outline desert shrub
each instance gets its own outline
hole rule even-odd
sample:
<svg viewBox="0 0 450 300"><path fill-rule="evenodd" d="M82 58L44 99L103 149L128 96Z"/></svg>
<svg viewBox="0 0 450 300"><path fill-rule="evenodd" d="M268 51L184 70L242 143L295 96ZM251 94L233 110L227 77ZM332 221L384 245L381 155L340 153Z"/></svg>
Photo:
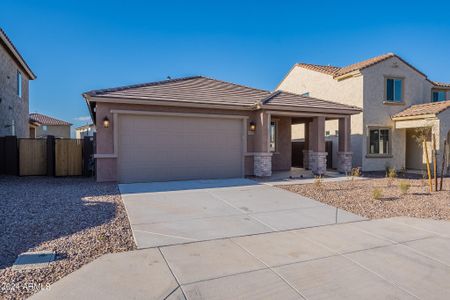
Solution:
<svg viewBox="0 0 450 300"><path fill-rule="evenodd" d="M314 182L315 187L319 190L322 190L323 188L323 180L321 175L317 176L316 175Z"/></svg>
<svg viewBox="0 0 450 300"><path fill-rule="evenodd" d="M376 200L378 200L382 198L383 194L382 190L379 188L374 188L372 191L372 197Z"/></svg>
<svg viewBox="0 0 450 300"><path fill-rule="evenodd" d="M399 183L399 188L402 194L405 195L407 194L409 189L410 189L411 186L409 182L405 180L404 180Z"/></svg>
<svg viewBox="0 0 450 300"><path fill-rule="evenodd" d="M352 179L356 177L360 177L362 175L361 173L361 169L358 167L354 168L352 168L351 173L351 175Z"/></svg>
<svg viewBox="0 0 450 300"><path fill-rule="evenodd" d="M388 168L386 172L386 177L388 181L388 186L391 186L395 179L396 177L397 179L397 172L395 168Z"/></svg>

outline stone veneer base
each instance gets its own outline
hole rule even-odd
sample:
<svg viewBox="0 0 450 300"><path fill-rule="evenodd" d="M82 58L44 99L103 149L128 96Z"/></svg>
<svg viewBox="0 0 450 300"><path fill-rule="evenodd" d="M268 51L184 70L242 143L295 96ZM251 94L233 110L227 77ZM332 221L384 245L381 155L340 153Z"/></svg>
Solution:
<svg viewBox="0 0 450 300"><path fill-rule="evenodd" d="M327 165L327 160L326 158L328 154L327 152L315 152L311 151L309 155L309 166L313 173L314 174L318 175L322 175L326 173Z"/></svg>
<svg viewBox="0 0 450 300"><path fill-rule="evenodd" d="M272 153L268 153L262 152L264 153L254 153L254 175L258 177L267 177L272 175Z"/></svg>

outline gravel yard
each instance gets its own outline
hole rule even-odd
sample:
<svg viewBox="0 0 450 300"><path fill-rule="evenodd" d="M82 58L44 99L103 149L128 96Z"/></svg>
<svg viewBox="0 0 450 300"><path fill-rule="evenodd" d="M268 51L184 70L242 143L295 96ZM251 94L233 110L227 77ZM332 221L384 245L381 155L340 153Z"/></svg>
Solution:
<svg viewBox="0 0 450 300"><path fill-rule="evenodd" d="M97 183L91 178L8 177L0 175L0 226L1 230L0 241L0 298L9 299L25 298L33 293L106 253L127 251L135 248L131 230L123 204L116 184L104 183ZM49 267L40 269L16 271L11 268L17 256L20 252L46 250L55 251L57 255L56 261L51 263Z"/></svg>
<svg viewBox="0 0 450 300"><path fill-rule="evenodd" d="M450 178L444 178L443 191L430 193L427 180L407 178L396 178L391 181L387 178L369 178L371 179L349 181L318 183L301 185L287 185L279 187L322 202L368 218L386 218L398 216L404 216L422 218L429 218L441 220L450 220ZM409 183L410 187L406 194L403 194L399 187L401 183ZM381 197L374 199L374 190L378 189Z"/></svg>

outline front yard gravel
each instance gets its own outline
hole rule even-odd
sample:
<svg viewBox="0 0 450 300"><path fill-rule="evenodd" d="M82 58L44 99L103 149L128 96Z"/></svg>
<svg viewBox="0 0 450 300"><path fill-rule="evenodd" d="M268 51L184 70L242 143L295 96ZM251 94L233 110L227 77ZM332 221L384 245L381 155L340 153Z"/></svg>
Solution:
<svg viewBox="0 0 450 300"><path fill-rule="evenodd" d="M440 220L450 220L450 178L444 178L443 191L429 193L428 182L422 179L404 179L396 178L391 182L386 178L372 178L362 180L331 182L327 182L299 185L291 185L277 186L279 187L319 201L371 219L378 218L386 218L398 216L404 216L420 218L430 218ZM399 187L400 182L408 182L411 186L406 195L403 195ZM379 189L382 196L378 199L374 199L373 194L374 189Z"/></svg>
<svg viewBox="0 0 450 300"><path fill-rule="evenodd" d="M102 255L107 253L127 251L135 249L132 233L122 201L116 184L106 183L97 183L91 178L10 177L6 176L0 176L0 226L1 230L0 241L0 299L22 299L27 297ZM19 254L28 251L43 251L41 250L56 251L56 261L52 262L49 267L35 270L13 270L11 266Z"/></svg>

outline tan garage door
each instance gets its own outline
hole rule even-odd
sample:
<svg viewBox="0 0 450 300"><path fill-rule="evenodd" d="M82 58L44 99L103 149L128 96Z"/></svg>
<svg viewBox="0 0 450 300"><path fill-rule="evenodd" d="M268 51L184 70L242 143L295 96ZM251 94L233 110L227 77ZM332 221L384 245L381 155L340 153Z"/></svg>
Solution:
<svg viewBox="0 0 450 300"><path fill-rule="evenodd" d="M216 118L175 116L119 115L118 148L118 173L120 182L139 182L223 178L241 177L243 173L243 124L242 119L226 118Z"/></svg>

